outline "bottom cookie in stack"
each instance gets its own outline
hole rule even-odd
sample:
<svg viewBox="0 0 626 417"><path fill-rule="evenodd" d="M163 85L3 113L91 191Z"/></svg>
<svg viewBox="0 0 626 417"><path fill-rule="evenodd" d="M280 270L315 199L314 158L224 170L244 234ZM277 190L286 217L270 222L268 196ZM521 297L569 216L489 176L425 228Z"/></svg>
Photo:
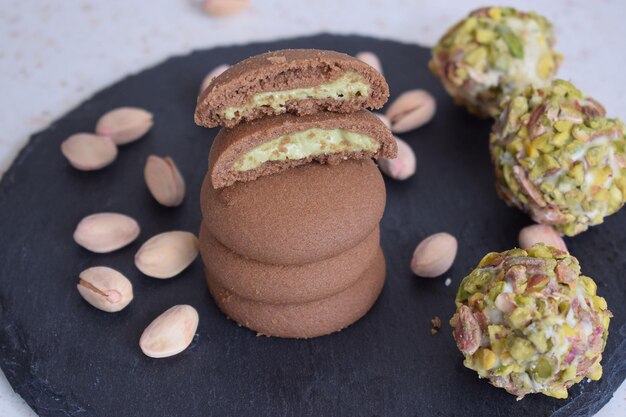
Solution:
<svg viewBox="0 0 626 417"><path fill-rule="evenodd" d="M219 308L232 320L261 334L289 338L310 338L325 335L341 330L358 320L367 313L378 297L383 287L385 279L385 258L379 246L376 254L363 273L352 285L333 295L320 299L302 303L274 304L257 301L245 298L222 286L217 279L207 272L206 277L209 289Z"/></svg>

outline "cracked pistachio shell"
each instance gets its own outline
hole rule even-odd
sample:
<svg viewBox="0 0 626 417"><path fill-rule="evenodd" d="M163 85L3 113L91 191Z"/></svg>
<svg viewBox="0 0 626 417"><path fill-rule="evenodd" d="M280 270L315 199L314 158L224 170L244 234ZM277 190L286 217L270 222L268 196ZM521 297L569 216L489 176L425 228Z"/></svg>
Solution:
<svg viewBox="0 0 626 417"><path fill-rule="evenodd" d="M150 130L153 125L153 114L141 108L129 107L121 107L110 111L101 116L96 125L96 134L110 137L117 145L123 145L137 140L143 136Z"/></svg>
<svg viewBox="0 0 626 417"><path fill-rule="evenodd" d="M168 207L175 207L181 204L185 196L185 182L176 165L172 158L168 157L162 158L151 154L147 159L144 171L144 176L147 187L154 198L161 204Z"/></svg>
<svg viewBox="0 0 626 417"><path fill-rule="evenodd" d="M109 165L116 159L118 152L117 146L109 137L86 133L77 133L67 138L61 145L61 151L64 156L73 167L79 170L86 171L99 170Z"/></svg>
<svg viewBox="0 0 626 417"><path fill-rule="evenodd" d="M395 133L404 133L418 128L429 122L433 118L436 111L436 102L433 96L426 91L417 89L408 91L402 94L395 100L392 103L386 112L386 116L391 122L391 130Z"/></svg>
<svg viewBox="0 0 626 417"><path fill-rule="evenodd" d="M139 343L141 349L145 355L154 358L162 358L175 355L183 351L190 345L192 341L198 326L199 319L197 311L192 306L186 305L177 305L167 310L152 321L142 334Z"/></svg>
<svg viewBox="0 0 626 417"><path fill-rule="evenodd" d="M177 275L189 266L198 256L199 248L198 240L194 234L184 231L170 231L154 236L144 243L136 254L135 259L135 265L141 272L150 277L164 279L173 277Z"/></svg>
<svg viewBox="0 0 626 417"><path fill-rule="evenodd" d="M105 312L116 312L125 308L133 299L133 288L131 282L121 273L111 268L102 266L87 268L79 276L79 281L77 288L81 296L91 305Z"/></svg>
<svg viewBox="0 0 626 417"><path fill-rule="evenodd" d="M137 222L129 216L117 213L97 213L85 217L78 224L73 235L75 242L86 249L96 253L106 253L114 251L123 247L134 241L138 236L140 232L140 228Z"/></svg>

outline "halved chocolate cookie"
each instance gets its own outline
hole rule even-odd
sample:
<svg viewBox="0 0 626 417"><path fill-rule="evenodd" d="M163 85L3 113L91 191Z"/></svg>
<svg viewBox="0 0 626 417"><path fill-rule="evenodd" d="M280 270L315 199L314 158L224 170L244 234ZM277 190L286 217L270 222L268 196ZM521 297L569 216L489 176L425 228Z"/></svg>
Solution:
<svg viewBox="0 0 626 417"><path fill-rule="evenodd" d="M334 257L317 262L293 266L272 265L245 258L227 248L217 241L205 227L201 226L200 237L200 250L207 273L224 288L238 295L251 300L275 304L297 303L308 302L334 295L351 285L363 274L379 251L380 233L378 227L363 241L354 247Z"/></svg>
<svg viewBox="0 0 626 417"><path fill-rule="evenodd" d="M228 127L270 115L275 115L287 112L303 115L326 111L349 113L365 108L377 109L383 106L389 96L389 88L383 76L372 67L353 57L339 52L310 49L289 49L265 53L249 58L234 65L213 80L199 96L194 119L199 126L212 127L220 125Z"/></svg>
<svg viewBox="0 0 626 417"><path fill-rule="evenodd" d="M258 302L244 298L224 288L210 274L206 275L208 287L216 303L222 312L237 323L263 335L287 338L310 338L325 335L341 330L350 325L365 315L375 302L383 287L385 279L385 260L381 249L373 261L358 280L352 285L339 293L323 299L306 303L277 305Z"/></svg>
<svg viewBox="0 0 626 417"><path fill-rule="evenodd" d="M289 114L265 118L237 126L231 129L222 129L215 138L209 157L209 174L214 188L226 187L238 181L244 182L254 180L261 176L277 173L293 167L308 163L314 160L323 163L336 164L346 159L395 158L397 150L396 143L389 129L373 114L364 110L353 114L323 113L299 117Z"/></svg>
<svg viewBox="0 0 626 417"><path fill-rule="evenodd" d="M200 200L204 226L220 243L243 256L265 263L280 265L301 265L333 257L357 245L373 232L382 217L386 201L385 185L380 172L372 160L348 160L334 166L313 163L290 169L278 175L265 176L250 182L239 183L217 190L212 187L209 174L205 179L201 192Z"/></svg>

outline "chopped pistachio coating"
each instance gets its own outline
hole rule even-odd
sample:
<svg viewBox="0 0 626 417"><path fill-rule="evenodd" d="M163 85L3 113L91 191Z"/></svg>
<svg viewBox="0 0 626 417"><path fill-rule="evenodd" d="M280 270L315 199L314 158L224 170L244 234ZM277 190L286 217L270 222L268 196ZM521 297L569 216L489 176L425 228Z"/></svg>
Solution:
<svg viewBox="0 0 626 417"><path fill-rule="evenodd" d="M611 314L604 299L596 294L597 287L593 279L582 275L578 260L564 251L538 243L527 250L514 249L500 253L488 253L477 266L461 283L456 298L457 311L450 322L457 345L465 357L464 365L478 372L479 377L488 379L492 385L503 388L520 399L530 393L540 393L557 398L567 398L567 389L584 378L599 380L602 374L601 359L606 342Z"/></svg>
<svg viewBox="0 0 626 417"><path fill-rule="evenodd" d="M536 222L552 225L562 234L572 236L586 230L589 226L602 223L604 218L618 211L624 205L626 194L626 144L624 124L619 120L605 117L605 110L597 101L585 96L570 83L562 80L554 80L550 87L540 88L529 87L512 97L493 128L490 140L491 155L495 165L498 193L509 205L513 205L529 213Z"/></svg>
<svg viewBox="0 0 626 417"><path fill-rule="evenodd" d="M482 116L496 117L501 111L500 102L515 90L524 88L529 85L546 86L553 78L562 59L561 55L552 48L555 41L551 24L543 17L532 12L527 13L511 8L492 7L478 9L449 29L433 49L429 67L442 81L445 88L458 104L465 105L470 112Z"/></svg>

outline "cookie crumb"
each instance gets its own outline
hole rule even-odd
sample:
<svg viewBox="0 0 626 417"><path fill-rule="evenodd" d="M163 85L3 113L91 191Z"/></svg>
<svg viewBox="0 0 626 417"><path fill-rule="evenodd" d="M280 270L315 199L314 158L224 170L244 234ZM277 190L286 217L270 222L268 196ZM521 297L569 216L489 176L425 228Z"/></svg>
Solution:
<svg viewBox="0 0 626 417"><path fill-rule="evenodd" d="M437 334L441 327L441 319L437 316L435 316L431 321L432 326L431 330L431 334L433 335Z"/></svg>

